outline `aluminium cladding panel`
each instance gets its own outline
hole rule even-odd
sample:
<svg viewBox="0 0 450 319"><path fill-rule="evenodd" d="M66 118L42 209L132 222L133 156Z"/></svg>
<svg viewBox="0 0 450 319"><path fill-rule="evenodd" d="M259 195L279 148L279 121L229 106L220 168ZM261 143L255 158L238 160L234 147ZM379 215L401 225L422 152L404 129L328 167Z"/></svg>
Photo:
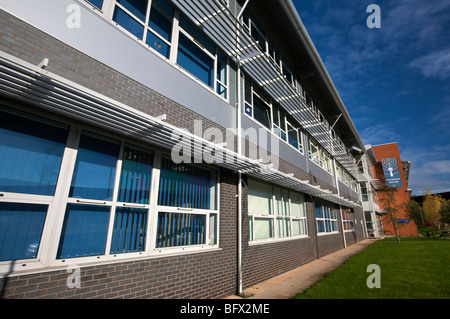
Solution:
<svg viewBox="0 0 450 319"><path fill-rule="evenodd" d="M69 28L66 23L72 11L68 10L69 6L79 2L71 0L42 0L38 1L20 0L0 0L0 8L42 31L134 80L205 117L225 128L236 128L235 108L214 94L209 90L152 52L136 40L125 34L83 5L79 5L80 11L80 28Z"/></svg>

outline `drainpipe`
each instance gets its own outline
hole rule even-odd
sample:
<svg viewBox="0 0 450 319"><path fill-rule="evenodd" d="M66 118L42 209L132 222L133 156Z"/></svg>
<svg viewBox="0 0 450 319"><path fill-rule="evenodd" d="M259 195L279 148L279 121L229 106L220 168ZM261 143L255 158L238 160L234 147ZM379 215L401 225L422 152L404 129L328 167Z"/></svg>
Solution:
<svg viewBox="0 0 450 319"><path fill-rule="evenodd" d="M242 133L242 126L241 121L242 113L241 80L241 61L239 51L239 34L240 20L242 15L250 0L247 0L241 9L237 17L236 28L236 47L238 51L236 59L237 63L237 70L236 74L237 80L237 145L237 153L242 156L242 147L241 143ZM238 171L238 237L238 294L241 295L242 293L242 172Z"/></svg>

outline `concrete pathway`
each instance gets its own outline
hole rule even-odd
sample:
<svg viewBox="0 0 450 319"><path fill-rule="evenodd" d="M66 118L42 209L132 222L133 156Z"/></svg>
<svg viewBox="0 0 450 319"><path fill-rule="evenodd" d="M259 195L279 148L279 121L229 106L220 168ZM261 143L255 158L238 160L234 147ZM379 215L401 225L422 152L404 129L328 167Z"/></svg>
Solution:
<svg viewBox="0 0 450 319"><path fill-rule="evenodd" d="M378 239L367 239L360 242L311 262L292 270L252 286L243 290L243 295L253 295L248 299L288 299L304 291L344 263L352 256L362 251ZM224 299L243 299L239 296L233 295Z"/></svg>

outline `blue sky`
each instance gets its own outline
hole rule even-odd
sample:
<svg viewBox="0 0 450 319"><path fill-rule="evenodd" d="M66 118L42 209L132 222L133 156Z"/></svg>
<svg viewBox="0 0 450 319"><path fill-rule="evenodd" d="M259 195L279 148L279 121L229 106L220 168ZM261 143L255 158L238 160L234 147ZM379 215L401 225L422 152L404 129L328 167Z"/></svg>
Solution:
<svg viewBox="0 0 450 319"><path fill-rule="evenodd" d="M420 195L425 187L435 192L450 191L450 0L393 0L389 1L361 0L353 1L333 0L293 0L301 18L325 65L364 143L374 145L397 142L399 147L402 160L411 160L409 188L413 189L413 194ZM365 11L370 3L379 5L381 13L381 28L368 29L366 21L370 14Z"/></svg>

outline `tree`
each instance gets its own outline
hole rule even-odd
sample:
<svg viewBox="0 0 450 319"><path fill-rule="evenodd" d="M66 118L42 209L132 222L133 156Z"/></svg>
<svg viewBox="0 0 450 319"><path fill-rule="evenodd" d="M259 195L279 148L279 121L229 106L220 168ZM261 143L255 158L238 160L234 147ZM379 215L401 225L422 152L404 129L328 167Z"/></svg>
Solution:
<svg viewBox="0 0 450 319"><path fill-rule="evenodd" d="M450 224L450 200L444 200L441 205L440 213L441 217L440 221L443 223L447 224L446 225Z"/></svg>
<svg viewBox="0 0 450 319"><path fill-rule="evenodd" d="M399 225L396 220L396 218L402 205L397 205L395 202L395 195L399 188L384 184L378 192L378 197L382 207L384 211L383 215L387 216L387 221L393 226L397 240L397 244L400 244L400 238L398 230Z"/></svg>
<svg viewBox="0 0 450 319"><path fill-rule="evenodd" d="M441 196L437 194L432 194L430 190L425 190L425 196L422 206L423 204L423 211L425 220L429 222L434 226L439 228L440 230L441 219L441 215L440 213L441 207L443 200Z"/></svg>
<svg viewBox="0 0 450 319"><path fill-rule="evenodd" d="M413 200L409 200L411 201L404 203L403 207L402 208L407 212L407 216L408 218L413 220L417 224L424 224L423 215L422 216L423 210L421 204Z"/></svg>
<svg viewBox="0 0 450 319"><path fill-rule="evenodd" d="M417 226L417 225L421 224L424 225L424 222L422 210L423 210L421 204L413 200L410 200L402 205L402 208L407 212L407 216L410 220L414 220L416 226L416 230L418 234L419 232Z"/></svg>

